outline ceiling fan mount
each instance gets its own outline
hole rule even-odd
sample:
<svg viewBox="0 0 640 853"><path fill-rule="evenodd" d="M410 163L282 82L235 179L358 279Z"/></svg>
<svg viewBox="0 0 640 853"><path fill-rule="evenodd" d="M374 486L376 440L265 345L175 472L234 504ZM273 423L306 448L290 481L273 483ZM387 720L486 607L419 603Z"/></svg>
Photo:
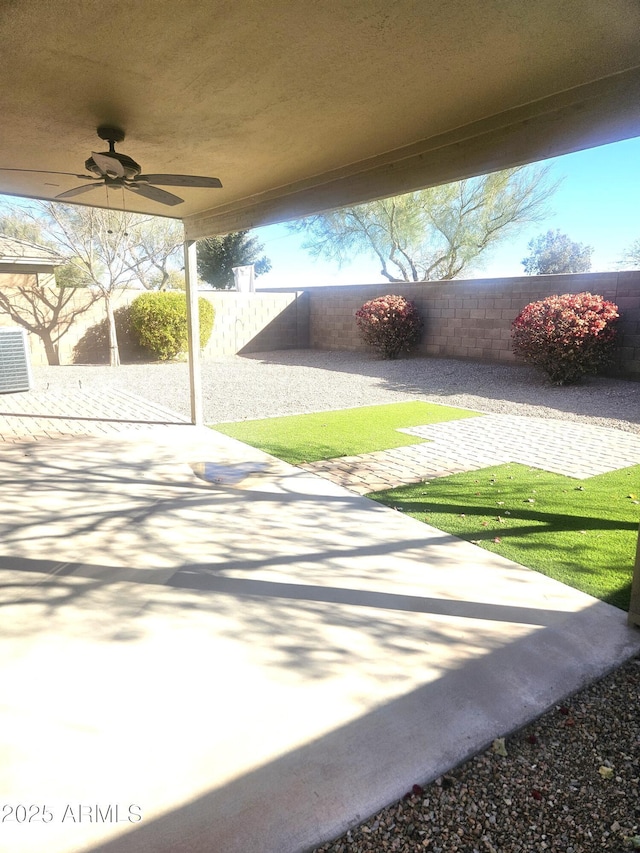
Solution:
<svg viewBox="0 0 640 853"><path fill-rule="evenodd" d="M97 128L97 134L100 139L110 142L117 143L124 141L125 137L125 133L122 129L107 125L102 125Z"/></svg>

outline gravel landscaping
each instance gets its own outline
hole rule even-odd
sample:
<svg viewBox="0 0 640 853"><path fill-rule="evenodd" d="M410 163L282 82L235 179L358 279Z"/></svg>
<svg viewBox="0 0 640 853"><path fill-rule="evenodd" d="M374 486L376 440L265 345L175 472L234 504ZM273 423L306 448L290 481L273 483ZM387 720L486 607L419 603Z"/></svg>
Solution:
<svg viewBox="0 0 640 853"><path fill-rule="evenodd" d="M580 386L552 387L542 374L526 366L494 365L446 359L415 358L384 361L363 354L301 350L290 350L231 358L201 365L205 420L210 423L284 415L419 399L483 411L579 421L640 433L640 383L602 377L588 378ZM89 365L34 368L36 389L110 387L137 394L187 417L190 411L188 369L185 363L123 365L118 368Z"/></svg>
<svg viewBox="0 0 640 853"><path fill-rule="evenodd" d="M565 853L589 853L640 849L640 660L635 660L578 694L505 741L498 739L491 748L422 789L418 781L404 799L384 810L337 840L318 848L316 853L377 853L381 851L444 853L533 853L544 850Z"/></svg>
<svg viewBox="0 0 640 853"><path fill-rule="evenodd" d="M539 851L584 852L640 850L640 659L636 659L547 712L544 716L436 780L417 779L406 796L340 838L317 849L317 853L376 853L380 851L447 853L531 853ZM491 365L440 359L406 359L389 362L357 354L308 351L289 351L250 355L202 365L205 418L210 423L420 399L483 411L569 420L640 433L640 383L600 377L566 388L551 387L539 373L527 367ZM113 369L99 365L34 369L37 390L108 387L137 394L186 416L189 412L188 376L186 364L136 364Z"/></svg>

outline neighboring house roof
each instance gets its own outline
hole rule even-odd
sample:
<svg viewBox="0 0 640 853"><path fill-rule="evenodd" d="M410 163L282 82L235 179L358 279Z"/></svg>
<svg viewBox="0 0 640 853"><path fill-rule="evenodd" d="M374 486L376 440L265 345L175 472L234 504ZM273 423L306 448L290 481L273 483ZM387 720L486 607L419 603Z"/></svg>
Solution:
<svg viewBox="0 0 640 853"><path fill-rule="evenodd" d="M48 268L64 264L64 259L51 249L19 239L0 234L0 267L8 266L24 268L29 267Z"/></svg>

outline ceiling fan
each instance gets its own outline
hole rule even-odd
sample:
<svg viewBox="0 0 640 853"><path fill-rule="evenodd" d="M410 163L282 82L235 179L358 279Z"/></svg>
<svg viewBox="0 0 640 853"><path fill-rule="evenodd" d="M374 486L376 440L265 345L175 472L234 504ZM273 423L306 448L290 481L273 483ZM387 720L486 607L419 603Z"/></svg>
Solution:
<svg viewBox="0 0 640 853"><path fill-rule="evenodd" d="M97 127L98 136L109 143L109 152L92 152L92 156L85 161L85 168L91 174L77 174L42 170L0 169L0 171L18 171L68 175L93 182L58 194L55 198L61 200L72 198L104 185L108 188L125 189L153 201L171 206L182 203L184 199L155 185L182 187L219 188L223 185L218 178L187 175L163 174L141 174L141 166L127 155L115 151L115 144L124 141L125 135L121 129L108 126Z"/></svg>

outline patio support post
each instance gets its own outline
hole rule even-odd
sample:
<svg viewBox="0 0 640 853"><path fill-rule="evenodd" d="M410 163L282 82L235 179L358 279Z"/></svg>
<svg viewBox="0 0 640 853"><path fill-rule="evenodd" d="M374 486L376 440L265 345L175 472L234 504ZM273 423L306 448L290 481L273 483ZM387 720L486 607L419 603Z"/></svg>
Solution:
<svg viewBox="0 0 640 853"><path fill-rule="evenodd" d="M194 425L204 425L204 420L201 378L200 357L199 314L197 280L197 267L196 240L185 240L184 245L185 272L187 307L190 391L191 411L191 420Z"/></svg>
<svg viewBox="0 0 640 853"><path fill-rule="evenodd" d="M628 617L628 625L640 627L640 530L639 535L632 583L631 598Z"/></svg>

